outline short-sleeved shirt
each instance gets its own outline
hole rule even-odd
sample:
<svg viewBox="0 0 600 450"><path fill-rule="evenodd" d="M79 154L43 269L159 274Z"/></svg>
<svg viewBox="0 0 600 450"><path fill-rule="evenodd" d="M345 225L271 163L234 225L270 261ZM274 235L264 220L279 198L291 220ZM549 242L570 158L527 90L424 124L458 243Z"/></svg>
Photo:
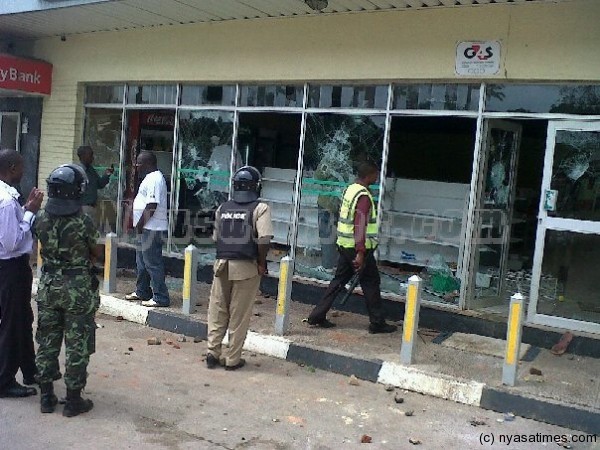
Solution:
<svg viewBox="0 0 600 450"><path fill-rule="evenodd" d="M41 254L44 267L51 269L57 267L62 269L77 268L89 268L91 259L91 248L96 245L100 235L94 224L93 219L86 214L80 213L67 217L49 215L45 210L38 213L35 230L41 245Z"/></svg>
<svg viewBox="0 0 600 450"><path fill-rule="evenodd" d="M165 231L168 229L167 206L167 187L165 179L162 173L157 170L146 175L139 187L138 192L134 200L133 207L133 225L136 226L140 219L147 205L153 203L157 204L156 210L148 222L144 225L144 229L151 230Z"/></svg>
<svg viewBox="0 0 600 450"><path fill-rule="evenodd" d="M216 273L224 264L228 264L228 280L245 280L257 276L258 272L257 261L241 260L229 260L219 259L215 261L214 269ZM273 230L270 207L266 204L261 202L256 207L253 214L253 225L256 232L257 239L264 242L270 240L273 236ZM219 224L217 219L214 230L213 238L216 242ZM216 217L219 217L219 208Z"/></svg>

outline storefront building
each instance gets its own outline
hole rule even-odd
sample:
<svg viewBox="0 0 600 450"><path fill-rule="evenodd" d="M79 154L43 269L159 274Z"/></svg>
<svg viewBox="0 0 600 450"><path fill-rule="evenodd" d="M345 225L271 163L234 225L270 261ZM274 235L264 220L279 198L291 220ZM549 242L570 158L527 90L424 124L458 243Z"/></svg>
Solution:
<svg viewBox="0 0 600 450"><path fill-rule="evenodd" d="M189 2L185 12L168 2L150 2L143 11L125 2L95 2L62 10L60 14L104 14L113 18L112 29L98 19L86 29L67 29L64 36L36 37L20 44L32 56L54 64L53 94L43 100L39 185L58 163L74 161L74 149L83 142L94 147L98 169L114 164L117 169L97 208L103 233L117 231L125 244L132 241L130 207L137 185L133 164L139 150L153 151L169 184L170 228L165 253L180 255L190 242L201 249L203 265L213 262L212 219L216 206L229 195L231 173L242 164L256 165L263 174L262 198L272 207L275 235L269 270L276 277L281 256L295 257L295 277L306 283L327 283L335 265L335 226L339 200L360 161L376 161L381 167L380 183L376 186L380 232L378 255L385 296L402 302L406 278L416 272L425 278L424 300L431 307L507 315L509 298L518 291L528 297L528 323L600 334L600 290L595 278L600 268L600 63L598 56L600 5L594 0L489 2L332 0L322 14L314 12L303 1L259 2ZM162 17L161 27L149 28L150 13ZM53 12L41 11L49 21Z"/></svg>
<svg viewBox="0 0 600 450"><path fill-rule="evenodd" d="M20 187L22 194L27 195L33 187L37 186L40 136L41 132L42 98L51 94L52 72L52 65L42 61L16 57L5 53L0 47L0 148L19 151L25 159L25 168Z"/></svg>

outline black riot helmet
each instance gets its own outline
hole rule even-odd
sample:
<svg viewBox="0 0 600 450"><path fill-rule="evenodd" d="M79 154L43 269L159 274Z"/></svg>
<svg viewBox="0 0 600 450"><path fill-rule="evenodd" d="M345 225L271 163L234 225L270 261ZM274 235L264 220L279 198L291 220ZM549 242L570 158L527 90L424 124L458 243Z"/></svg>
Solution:
<svg viewBox="0 0 600 450"><path fill-rule="evenodd" d="M233 190L232 199L237 203L250 203L259 199L261 187L261 174L254 166L244 166L236 171L233 178Z"/></svg>
<svg viewBox="0 0 600 450"><path fill-rule="evenodd" d="M50 214L58 216L69 216L78 212L81 207L81 198L88 184L88 179L84 170L81 166L74 164L66 164L60 166L52 171L47 180L48 201L46 205L45 210Z"/></svg>

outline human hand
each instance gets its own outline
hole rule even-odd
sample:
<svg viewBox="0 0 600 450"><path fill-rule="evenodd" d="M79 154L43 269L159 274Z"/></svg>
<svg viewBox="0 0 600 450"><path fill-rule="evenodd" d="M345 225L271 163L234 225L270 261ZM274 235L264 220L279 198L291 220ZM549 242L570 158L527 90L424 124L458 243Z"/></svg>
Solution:
<svg viewBox="0 0 600 450"><path fill-rule="evenodd" d="M358 271L363 267L364 263L364 253L360 252L357 252L355 257L353 261L352 262L353 268L354 266L355 271Z"/></svg>
<svg viewBox="0 0 600 450"><path fill-rule="evenodd" d="M33 188L30 193L24 206L25 210L29 211L35 214L38 212L41 207L44 195L42 191L36 188Z"/></svg>
<svg viewBox="0 0 600 450"><path fill-rule="evenodd" d="M108 175L112 175L114 172L114 164L111 164L111 166L105 170L105 174Z"/></svg>
<svg viewBox="0 0 600 450"><path fill-rule="evenodd" d="M258 266L258 272L260 276L262 276L268 274L268 269L266 263L262 264L259 263Z"/></svg>

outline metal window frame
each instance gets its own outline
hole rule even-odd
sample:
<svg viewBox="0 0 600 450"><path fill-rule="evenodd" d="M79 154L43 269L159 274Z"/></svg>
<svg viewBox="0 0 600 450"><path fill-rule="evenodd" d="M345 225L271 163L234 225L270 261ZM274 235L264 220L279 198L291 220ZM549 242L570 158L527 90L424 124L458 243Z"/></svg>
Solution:
<svg viewBox="0 0 600 450"><path fill-rule="evenodd" d="M149 110L153 109L174 110L176 115L175 121L173 163L176 164L176 150L179 143L179 112L186 110L225 111L234 113L234 127L232 137L232 163L233 165L239 130L239 115L243 112L297 113L302 115L298 158L293 201L293 215L291 223L289 240L291 256L295 258L301 197L301 186L306 133L306 120L308 114L366 115L385 115L384 138L382 153L382 164L380 176L381 192L378 204L378 225L382 220L382 200L387 188L385 184L385 172L389 156L389 143L392 118L397 117L460 117L477 119L473 156L472 173L468 207L466 213L466 227L461 259L461 289L458 305L449 305L433 301L424 300L425 304L447 309L466 309L467 286L470 270L470 252L473 246L474 220L477 188L480 181L479 169L481 162L482 142L485 123L487 119L538 119L552 121L566 121L575 120L580 122L600 120L599 115L587 115L544 113L485 112L486 94L486 85L494 84L492 79L479 82L479 102L477 111L429 110L415 109L393 109L394 87L400 84L475 84L450 80L446 81L416 80L405 81L397 80L385 83L388 88L387 108L321 108L308 106L308 98L311 86L323 84L319 83L303 82L303 103L301 107L268 107L240 106L241 87L249 82L226 83L227 86L235 85L235 105L181 105L181 87L190 83L175 83L178 92L175 104L128 104L129 86L154 83L124 83L123 103L119 104L102 104L84 103L84 108L122 109L120 157L120 177L123 176L124 157L126 142L126 115L128 110ZM122 235L122 208L117 207L117 234ZM181 253L172 251L172 236L170 235L167 246L170 256L182 257ZM120 179L117 202L121 205L123 194L122 178ZM334 85L350 86L353 84L366 87L365 83L345 81ZM386 297L398 298L401 296L385 293ZM231 187L233 172L232 168L230 182ZM171 232L171 213L169 228Z"/></svg>

